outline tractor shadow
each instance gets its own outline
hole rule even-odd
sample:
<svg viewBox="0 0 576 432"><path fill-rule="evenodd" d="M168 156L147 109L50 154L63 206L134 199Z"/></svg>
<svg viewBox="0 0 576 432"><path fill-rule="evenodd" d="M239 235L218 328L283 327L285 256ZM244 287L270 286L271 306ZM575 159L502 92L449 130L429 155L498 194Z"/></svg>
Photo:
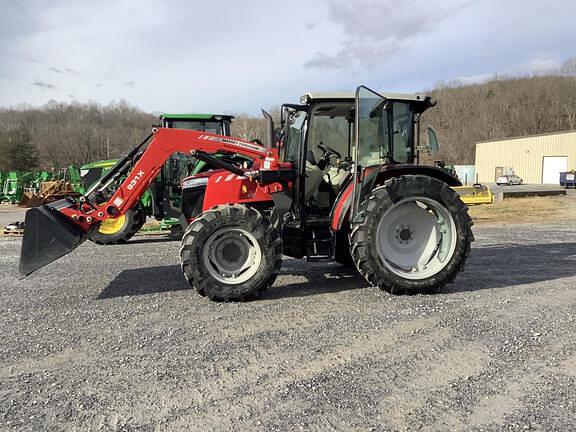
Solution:
<svg viewBox="0 0 576 432"><path fill-rule="evenodd" d="M459 292L468 292L489 289L498 289L559 279L576 276L576 243L547 243L530 245L514 244L500 244L484 246L473 248L464 270L453 283L445 287L441 292L447 294Z"/></svg>
<svg viewBox="0 0 576 432"><path fill-rule="evenodd" d="M454 282L443 289L440 294L447 294L504 288L576 276L576 243L550 243L529 245L508 244L474 247L464 270ZM302 297L339 292L369 287L368 283L354 270L334 263L308 263L302 260L285 259L279 277L274 285L259 298L270 300L293 297ZM179 265L163 266L125 270L112 280L96 298L101 299L169 292L192 289L182 275ZM289 280L297 277L297 281Z"/></svg>
<svg viewBox="0 0 576 432"><path fill-rule="evenodd" d="M159 243L177 241L181 240L177 238L173 238L168 234L153 234L148 235L139 235L131 239L126 243L131 245L136 244L143 244Z"/></svg>
<svg viewBox="0 0 576 432"><path fill-rule="evenodd" d="M97 297L99 299L105 299L128 296L134 296L192 289L183 276L179 265L167 265L169 266L148 267L126 270L123 271L114 278Z"/></svg>

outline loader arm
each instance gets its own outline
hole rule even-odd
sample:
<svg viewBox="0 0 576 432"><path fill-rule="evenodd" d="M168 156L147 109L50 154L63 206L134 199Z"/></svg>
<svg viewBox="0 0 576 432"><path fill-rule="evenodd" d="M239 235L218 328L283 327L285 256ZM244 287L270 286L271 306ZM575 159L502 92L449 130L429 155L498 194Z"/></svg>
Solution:
<svg viewBox="0 0 576 432"><path fill-rule="evenodd" d="M154 131L152 140L142 155L138 160L125 180L118 188L108 202L101 205L107 217L117 217L133 207L156 177L164 164L172 154L177 152L188 153L199 151L211 154L223 151L241 154L257 160L263 160L268 157L276 159L277 153L260 145L233 138L197 131L177 129L162 128Z"/></svg>
<svg viewBox="0 0 576 432"><path fill-rule="evenodd" d="M107 179L78 200L68 198L29 210L26 215L24 235L20 259L20 273L27 275L74 250L86 239L88 232L104 220L121 216L134 206L158 174L166 160L174 153L179 152L186 153L201 152L205 154L212 154L225 151L245 155L255 160L251 171L242 171L245 176L256 182L267 191L280 191L284 188L280 180L290 179L291 164L278 162L278 151L239 139L198 131L178 129L160 128L153 131L150 142L125 178L110 198L104 201L98 198L108 185L124 172L128 156L124 158ZM240 175L237 167L233 172ZM129 154L136 154L134 150Z"/></svg>

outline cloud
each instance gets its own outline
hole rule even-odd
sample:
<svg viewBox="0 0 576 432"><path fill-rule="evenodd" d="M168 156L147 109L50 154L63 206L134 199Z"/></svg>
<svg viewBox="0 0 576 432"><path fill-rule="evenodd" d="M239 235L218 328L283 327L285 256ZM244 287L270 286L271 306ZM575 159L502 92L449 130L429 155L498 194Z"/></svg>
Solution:
<svg viewBox="0 0 576 432"><path fill-rule="evenodd" d="M54 90L57 88L52 84L40 81L35 81L32 85L37 87L44 91L50 90Z"/></svg>
<svg viewBox="0 0 576 432"><path fill-rule="evenodd" d="M531 74L552 73L559 70L562 66L562 62L559 56L548 53L537 53L531 57L528 61L513 65L507 68L503 71L506 74L520 75L521 74Z"/></svg>
<svg viewBox="0 0 576 432"><path fill-rule="evenodd" d="M56 73L63 73L63 71L59 69L54 67L50 67L49 70Z"/></svg>
<svg viewBox="0 0 576 432"><path fill-rule="evenodd" d="M319 52L303 64L305 68L331 69L345 69L358 66L371 68L380 64L403 47L405 43L416 36L432 31L442 21L470 4L464 0L450 0L441 2L433 0L415 0L408 2L399 2L395 0L358 0L354 2L343 0L329 0L328 6L330 19L342 28L344 39L341 43L341 49L334 54Z"/></svg>
<svg viewBox="0 0 576 432"><path fill-rule="evenodd" d="M126 81L128 82L124 82L124 86L125 85L129 87L135 87L135 82L133 81Z"/></svg>
<svg viewBox="0 0 576 432"><path fill-rule="evenodd" d="M538 53L531 56L526 60L519 63L506 66L499 71L487 73L483 73L459 77L453 81L457 84L473 84L482 83L487 81L510 77L515 77L526 76L563 74L570 75L570 67L576 64L576 59L574 58L562 62L559 56L549 53Z"/></svg>

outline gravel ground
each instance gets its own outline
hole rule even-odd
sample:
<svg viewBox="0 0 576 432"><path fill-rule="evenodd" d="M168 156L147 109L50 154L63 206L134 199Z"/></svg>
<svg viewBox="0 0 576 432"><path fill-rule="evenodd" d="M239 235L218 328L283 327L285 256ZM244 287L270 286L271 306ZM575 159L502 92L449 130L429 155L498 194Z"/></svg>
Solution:
<svg viewBox="0 0 576 432"><path fill-rule="evenodd" d="M178 244L156 236L141 236L124 246L98 246L86 243L71 254L21 281L16 278L20 239L0 238L0 429L38 430L195 430L318 431L341 430L456 430L479 431L521 430L572 431L576 422L576 233L574 221L561 225L482 226L475 229L476 241L465 272L442 293L430 296L394 297L369 286L361 278L334 264L313 264L287 259L277 283L260 301L238 304L214 304L189 289L178 268Z"/></svg>

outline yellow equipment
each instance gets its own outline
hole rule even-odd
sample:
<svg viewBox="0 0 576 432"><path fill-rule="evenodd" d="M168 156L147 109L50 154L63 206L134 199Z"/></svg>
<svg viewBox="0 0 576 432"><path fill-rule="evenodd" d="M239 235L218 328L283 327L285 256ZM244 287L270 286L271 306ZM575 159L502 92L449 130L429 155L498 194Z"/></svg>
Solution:
<svg viewBox="0 0 576 432"><path fill-rule="evenodd" d="M487 186L479 184L475 184L471 186L466 186L452 187L459 195L461 199L464 203L468 205L487 204L491 204L494 200L494 196L491 191Z"/></svg>

